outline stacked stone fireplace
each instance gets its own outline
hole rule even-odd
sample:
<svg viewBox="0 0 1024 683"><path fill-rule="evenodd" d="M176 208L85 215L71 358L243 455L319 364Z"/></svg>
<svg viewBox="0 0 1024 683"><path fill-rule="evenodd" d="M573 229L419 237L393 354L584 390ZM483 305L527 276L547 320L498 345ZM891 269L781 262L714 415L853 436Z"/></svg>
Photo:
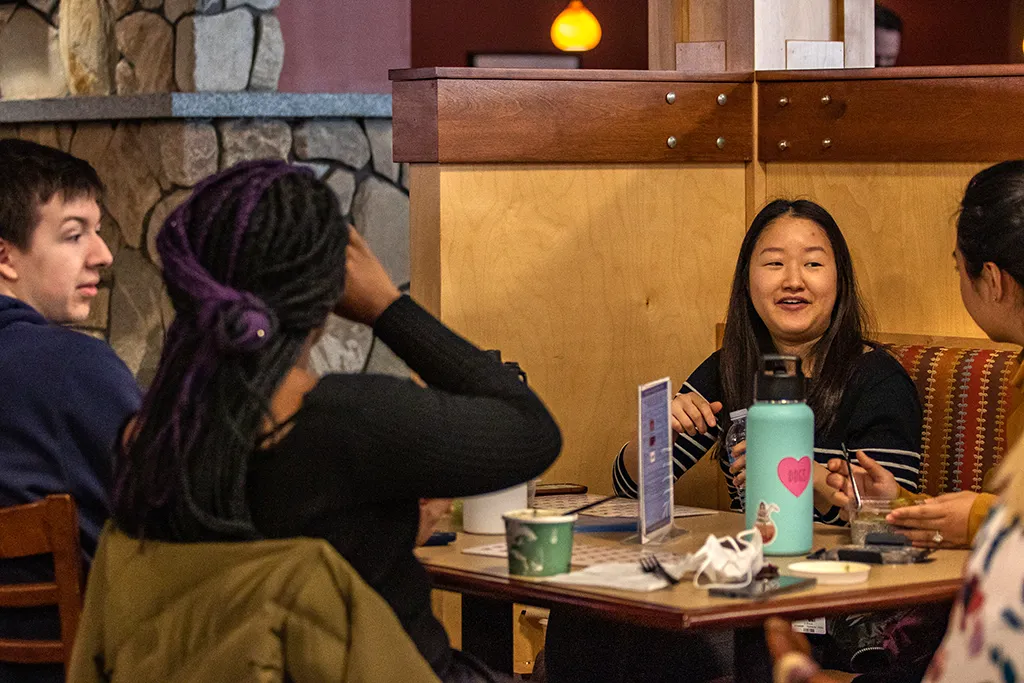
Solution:
<svg viewBox="0 0 1024 683"><path fill-rule="evenodd" d="M390 95L275 93L285 51L275 11L276 0L23 0L0 5L0 138L18 137L57 147L92 162L108 187L103 203L104 235L115 257L84 332L107 339L144 385L152 378L165 331L173 315L161 281L155 239L166 217L203 177L245 159L277 158L308 166L335 191L342 209L374 248L397 284L409 285L407 169L391 161ZM365 327L331 317L325 337L312 354L317 371L379 371L403 374L405 369Z"/></svg>

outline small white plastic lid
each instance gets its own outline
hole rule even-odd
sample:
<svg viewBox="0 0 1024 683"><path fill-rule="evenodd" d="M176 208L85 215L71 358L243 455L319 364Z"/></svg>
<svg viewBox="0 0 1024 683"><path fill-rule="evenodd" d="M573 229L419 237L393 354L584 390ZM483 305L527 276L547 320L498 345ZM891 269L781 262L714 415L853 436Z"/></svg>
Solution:
<svg viewBox="0 0 1024 683"><path fill-rule="evenodd" d="M745 419L747 415L748 409L738 409L740 410L731 411L729 414L730 421L734 422L738 420Z"/></svg>
<svg viewBox="0 0 1024 683"><path fill-rule="evenodd" d="M816 578L819 584L842 585L861 583L867 581L872 567L864 563L844 561L812 560L799 562L789 565L787 573L794 576Z"/></svg>
<svg viewBox="0 0 1024 683"><path fill-rule="evenodd" d="M558 524L570 522L575 522L578 518L578 514L563 514L559 511L533 508L528 508L508 511L502 514L503 519L509 519L536 524Z"/></svg>

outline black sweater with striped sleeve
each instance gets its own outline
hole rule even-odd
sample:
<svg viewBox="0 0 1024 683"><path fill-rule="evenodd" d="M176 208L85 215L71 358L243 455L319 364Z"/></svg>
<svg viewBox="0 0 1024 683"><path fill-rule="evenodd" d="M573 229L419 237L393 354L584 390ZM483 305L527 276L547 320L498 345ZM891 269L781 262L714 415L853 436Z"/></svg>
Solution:
<svg viewBox="0 0 1024 683"><path fill-rule="evenodd" d="M841 445L845 442L851 453L862 449L893 474L900 485L908 491L917 492L920 477L922 410L918 394L909 376L896 359L880 347L863 354L857 361L849 385L844 390L836 420L830 430L815 432L815 461L822 464L835 457L842 456ZM674 476L678 478L698 462L723 434L718 426L692 437L684 433L677 435L673 451ZM679 393L697 392L710 402L723 401L719 370L719 352L714 352L688 378ZM626 470L623 462L624 448L616 458L613 469L613 485L619 495L637 497L637 486ZM740 497L725 459L720 459L734 511L741 509ZM823 513L815 511L815 521L842 525L838 506ZM738 407L724 406L719 415L723 417Z"/></svg>

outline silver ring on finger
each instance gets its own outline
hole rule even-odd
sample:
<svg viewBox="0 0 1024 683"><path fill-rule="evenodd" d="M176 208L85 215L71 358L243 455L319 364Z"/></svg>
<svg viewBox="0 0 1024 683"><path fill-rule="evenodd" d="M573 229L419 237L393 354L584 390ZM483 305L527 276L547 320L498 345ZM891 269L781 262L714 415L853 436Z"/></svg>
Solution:
<svg viewBox="0 0 1024 683"><path fill-rule="evenodd" d="M931 540L935 545L939 545L943 542L944 538L943 534L940 531L936 530Z"/></svg>

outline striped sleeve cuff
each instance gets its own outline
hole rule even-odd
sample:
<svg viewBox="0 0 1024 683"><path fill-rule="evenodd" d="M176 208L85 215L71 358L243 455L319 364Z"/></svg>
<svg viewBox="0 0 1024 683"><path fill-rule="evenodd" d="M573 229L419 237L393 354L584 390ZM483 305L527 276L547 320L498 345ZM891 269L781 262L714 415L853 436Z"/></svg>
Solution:
<svg viewBox="0 0 1024 683"><path fill-rule="evenodd" d="M865 452L893 475L899 485L905 490L911 493L917 493L919 489L921 464L921 455L917 452L897 449L860 446L856 448Z"/></svg>
<svg viewBox="0 0 1024 683"><path fill-rule="evenodd" d="M624 453L628 443L623 445L614 461L612 473L612 481L615 494L620 497L631 498L638 498L638 489L636 484L626 469L624 462Z"/></svg>
<svg viewBox="0 0 1024 683"><path fill-rule="evenodd" d="M816 509L814 511L814 517L815 521L836 526L843 526L847 524L847 522L841 518L841 508L837 506L833 506L828 511L820 512Z"/></svg>
<svg viewBox="0 0 1024 683"><path fill-rule="evenodd" d="M692 437L684 433L677 435L672 449L673 481L677 480L699 461L704 455L717 441L720 430L717 426L710 429L707 434L698 434ZM639 494L637 484L630 475L625 466L624 459L626 444L620 450L613 464L612 475L613 488L617 496L631 498L637 498Z"/></svg>

